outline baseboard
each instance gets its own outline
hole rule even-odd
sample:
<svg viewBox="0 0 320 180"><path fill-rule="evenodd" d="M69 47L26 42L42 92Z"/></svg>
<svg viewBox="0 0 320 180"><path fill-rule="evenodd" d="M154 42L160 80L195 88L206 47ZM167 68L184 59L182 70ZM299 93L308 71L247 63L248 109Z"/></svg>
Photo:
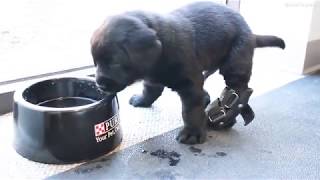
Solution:
<svg viewBox="0 0 320 180"><path fill-rule="evenodd" d="M320 64L316 65L312 67L304 69L303 73L306 74L311 74L316 73L320 71Z"/></svg>
<svg viewBox="0 0 320 180"><path fill-rule="evenodd" d="M319 50L320 44L320 40L314 40L309 42L308 42L307 46L305 59L304 63L303 72L305 74L310 74L314 73L319 70L320 70L320 54Z"/></svg>

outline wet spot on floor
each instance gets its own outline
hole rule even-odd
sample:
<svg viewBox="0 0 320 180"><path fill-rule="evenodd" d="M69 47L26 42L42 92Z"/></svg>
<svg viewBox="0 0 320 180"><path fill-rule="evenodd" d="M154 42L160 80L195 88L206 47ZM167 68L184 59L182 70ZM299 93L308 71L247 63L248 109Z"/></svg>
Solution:
<svg viewBox="0 0 320 180"><path fill-rule="evenodd" d="M97 164L97 165L85 168L76 169L74 172L77 174L85 174L90 173L94 171L102 168L103 166L99 164Z"/></svg>
<svg viewBox="0 0 320 180"><path fill-rule="evenodd" d="M97 169L101 169L103 167L99 164L97 164L95 168Z"/></svg>
<svg viewBox="0 0 320 180"><path fill-rule="evenodd" d="M223 152L217 152L213 154L209 154L208 157L215 158L219 158L227 156L227 153Z"/></svg>
<svg viewBox="0 0 320 180"><path fill-rule="evenodd" d="M227 153L223 152L216 152L216 155L222 157L227 155Z"/></svg>
<svg viewBox="0 0 320 180"><path fill-rule="evenodd" d="M194 153L198 154L202 152L202 150L198 148L192 146L188 148L190 149L189 150Z"/></svg>
<svg viewBox="0 0 320 180"><path fill-rule="evenodd" d="M169 152L165 150L161 149L157 149L159 150L150 153L150 155L155 156L161 159L169 159L169 165L171 166L175 166L179 163L180 159L180 154L174 151Z"/></svg>

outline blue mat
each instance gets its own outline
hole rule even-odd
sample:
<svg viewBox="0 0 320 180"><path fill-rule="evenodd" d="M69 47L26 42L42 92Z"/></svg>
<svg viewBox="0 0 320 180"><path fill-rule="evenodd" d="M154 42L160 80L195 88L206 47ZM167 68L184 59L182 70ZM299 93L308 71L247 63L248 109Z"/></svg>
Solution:
<svg viewBox="0 0 320 180"><path fill-rule="evenodd" d="M218 178L227 179L264 179L268 178L285 179L320 179L320 81L320 76L310 76L298 80L254 99L250 103L256 114L256 119L245 128L240 119L232 130L221 132L209 131L207 143L201 145L189 146L177 143L174 139L178 129L153 138L114 154L97 159L70 170L48 178L51 179L187 179L213 179Z"/></svg>

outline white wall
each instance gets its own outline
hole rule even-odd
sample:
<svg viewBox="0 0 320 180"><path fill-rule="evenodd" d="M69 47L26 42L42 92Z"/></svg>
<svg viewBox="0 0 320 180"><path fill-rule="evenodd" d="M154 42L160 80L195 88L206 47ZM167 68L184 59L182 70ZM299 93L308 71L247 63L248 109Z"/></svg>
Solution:
<svg viewBox="0 0 320 180"><path fill-rule="evenodd" d="M303 73L308 74L316 72L320 70L320 20L320 1L315 1L312 6L313 8L312 12L312 16L309 34L309 42L308 40L307 46L304 64Z"/></svg>
<svg viewBox="0 0 320 180"><path fill-rule="evenodd" d="M241 13L247 21L253 32L257 34L268 35L276 35L284 39L286 43L286 49L282 50L274 48L260 48L255 50L254 62L259 61L265 63L265 67L271 67L278 70L295 74L302 74L303 67L304 63L309 36L312 13L313 0L241 0L240 9ZM254 66L254 68L260 68L255 66Z"/></svg>
<svg viewBox="0 0 320 180"><path fill-rule="evenodd" d="M312 20L311 24L310 31L309 41L316 40L320 40L320 1L315 1L313 4Z"/></svg>

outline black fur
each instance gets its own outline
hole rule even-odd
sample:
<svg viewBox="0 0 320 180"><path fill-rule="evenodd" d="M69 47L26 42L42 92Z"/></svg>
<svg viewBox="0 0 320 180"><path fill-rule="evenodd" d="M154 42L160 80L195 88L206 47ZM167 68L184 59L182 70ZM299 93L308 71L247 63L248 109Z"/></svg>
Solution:
<svg viewBox="0 0 320 180"><path fill-rule="evenodd" d="M93 58L97 69L96 79L97 83L102 90L114 93L121 91L127 86L138 80L145 80L144 89L142 95L136 95L131 98L130 102L133 106L148 107L160 96L165 86L170 88L177 92L181 98L182 104L182 114L184 122L184 127L176 138L180 142L189 144L204 143L206 136L206 121L204 108L210 101L209 95L203 88L205 78L219 69L225 80L227 86L239 91L247 88L251 75L253 51L255 47L275 46L285 48L283 39L273 36L258 36L254 35L242 17L236 12L226 7L210 2L197 2L181 8L165 16L161 16L150 12L129 12L109 18L94 34L91 41Z"/></svg>

